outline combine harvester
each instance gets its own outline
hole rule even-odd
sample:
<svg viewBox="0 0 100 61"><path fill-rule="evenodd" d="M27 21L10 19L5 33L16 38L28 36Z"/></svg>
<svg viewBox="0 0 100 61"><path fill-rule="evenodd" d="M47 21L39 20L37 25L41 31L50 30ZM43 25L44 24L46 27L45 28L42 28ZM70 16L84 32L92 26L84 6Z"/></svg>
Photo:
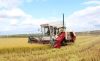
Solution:
<svg viewBox="0 0 100 61"><path fill-rule="evenodd" d="M55 23L51 23L41 24L40 27L41 25L41 30L42 34L38 35L37 37L31 36L29 36L28 41L30 43L38 43L47 44L51 44L51 46L55 48L59 48L63 45L65 45L69 43L74 43L76 38L76 36L74 32L66 28L64 22L64 13L63 15L63 19L62 23L59 24Z"/></svg>

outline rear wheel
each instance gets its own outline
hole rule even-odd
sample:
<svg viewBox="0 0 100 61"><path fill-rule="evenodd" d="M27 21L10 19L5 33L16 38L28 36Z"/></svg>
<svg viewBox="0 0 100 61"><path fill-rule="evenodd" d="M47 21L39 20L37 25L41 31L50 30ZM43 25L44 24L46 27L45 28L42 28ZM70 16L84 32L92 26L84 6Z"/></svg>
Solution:
<svg viewBox="0 0 100 61"><path fill-rule="evenodd" d="M63 46L67 45L68 41L69 40L65 40L61 42L62 47Z"/></svg>

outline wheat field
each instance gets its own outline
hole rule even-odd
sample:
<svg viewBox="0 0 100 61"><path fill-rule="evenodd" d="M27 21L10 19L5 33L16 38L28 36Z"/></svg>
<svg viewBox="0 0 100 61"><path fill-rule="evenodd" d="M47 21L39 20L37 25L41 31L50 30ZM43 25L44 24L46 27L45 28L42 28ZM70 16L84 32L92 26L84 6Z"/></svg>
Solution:
<svg viewBox="0 0 100 61"><path fill-rule="evenodd" d="M0 61L100 61L100 36L96 35L89 35L87 36L77 36L77 39L75 43L73 44L68 44L67 46L63 46L59 49L53 48L48 44L43 45L41 44L30 44L26 42L28 41L27 38L0 38Z"/></svg>

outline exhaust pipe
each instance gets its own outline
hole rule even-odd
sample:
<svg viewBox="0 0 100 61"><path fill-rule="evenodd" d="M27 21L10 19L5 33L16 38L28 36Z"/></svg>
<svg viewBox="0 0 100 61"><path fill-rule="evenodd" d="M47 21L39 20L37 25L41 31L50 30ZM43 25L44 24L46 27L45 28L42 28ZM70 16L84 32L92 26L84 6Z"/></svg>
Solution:
<svg viewBox="0 0 100 61"><path fill-rule="evenodd" d="M65 28L64 16L64 12L63 15L63 27Z"/></svg>

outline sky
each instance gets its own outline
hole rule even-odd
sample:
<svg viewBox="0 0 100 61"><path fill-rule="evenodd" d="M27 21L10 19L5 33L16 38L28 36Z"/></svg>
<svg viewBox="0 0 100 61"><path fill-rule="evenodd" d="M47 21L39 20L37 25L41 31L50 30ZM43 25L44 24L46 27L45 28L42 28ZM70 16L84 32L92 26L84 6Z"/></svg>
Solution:
<svg viewBox="0 0 100 61"><path fill-rule="evenodd" d="M0 35L17 34L23 34L34 33L38 33L40 28L40 24L53 22L57 22L62 21L62 15L64 12L65 16L65 23L67 28L71 29L76 32L81 31L99 30L100 30L100 0L0 0Z"/></svg>

